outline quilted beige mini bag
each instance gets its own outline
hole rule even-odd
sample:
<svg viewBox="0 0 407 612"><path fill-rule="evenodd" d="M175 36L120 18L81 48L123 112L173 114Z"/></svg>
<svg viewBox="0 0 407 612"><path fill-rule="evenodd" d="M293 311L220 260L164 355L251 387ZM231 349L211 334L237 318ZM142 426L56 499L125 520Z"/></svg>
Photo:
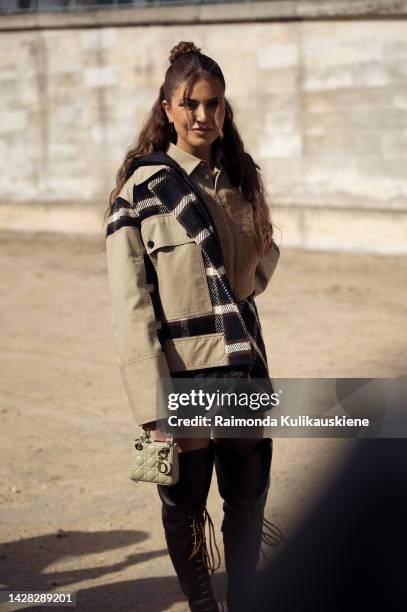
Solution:
<svg viewBox="0 0 407 612"><path fill-rule="evenodd" d="M131 479L135 481L141 481L155 483L169 486L177 483L179 479L178 445L170 434L165 441L159 441L151 439L151 433L148 429L134 440L131 470Z"/></svg>

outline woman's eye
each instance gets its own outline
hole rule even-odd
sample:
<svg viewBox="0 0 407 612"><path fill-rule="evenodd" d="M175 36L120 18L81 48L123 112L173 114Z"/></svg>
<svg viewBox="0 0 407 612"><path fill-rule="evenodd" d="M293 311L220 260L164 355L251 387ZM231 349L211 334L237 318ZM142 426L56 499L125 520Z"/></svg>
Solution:
<svg viewBox="0 0 407 612"><path fill-rule="evenodd" d="M196 104L195 103L190 101L186 101L186 103L180 103L180 106L184 106L188 108L188 109L192 109L196 108Z"/></svg>
<svg viewBox="0 0 407 612"><path fill-rule="evenodd" d="M198 106L199 105L195 102L191 101L186 101L185 105L188 109L192 110L196 110ZM215 108L218 106L219 102L220 101L215 100L208 103L208 108ZM179 105L184 106L183 102Z"/></svg>

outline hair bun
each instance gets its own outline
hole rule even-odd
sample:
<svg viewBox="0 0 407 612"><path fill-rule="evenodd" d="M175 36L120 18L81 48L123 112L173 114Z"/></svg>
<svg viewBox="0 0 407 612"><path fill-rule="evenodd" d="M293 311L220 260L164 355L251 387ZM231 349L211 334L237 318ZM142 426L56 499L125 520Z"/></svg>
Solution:
<svg viewBox="0 0 407 612"><path fill-rule="evenodd" d="M170 64L172 64L181 56L188 53L196 53L196 54L200 53L200 48L196 47L196 46L193 42L189 42L181 41L175 46L171 49L169 57Z"/></svg>

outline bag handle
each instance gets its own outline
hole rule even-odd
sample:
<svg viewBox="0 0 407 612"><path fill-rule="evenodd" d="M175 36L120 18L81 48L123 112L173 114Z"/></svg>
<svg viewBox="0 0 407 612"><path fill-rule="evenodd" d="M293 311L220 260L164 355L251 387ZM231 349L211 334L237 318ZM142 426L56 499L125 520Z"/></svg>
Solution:
<svg viewBox="0 0 407 612"><path fill-rule="evenodd" d="M166 442L169 444L174 444L174 438L173 434L157 427L154 431L147 428L140 427L140 432L138 437L143 438L146 442L150 442L153 439L159 442Z"/></svg>

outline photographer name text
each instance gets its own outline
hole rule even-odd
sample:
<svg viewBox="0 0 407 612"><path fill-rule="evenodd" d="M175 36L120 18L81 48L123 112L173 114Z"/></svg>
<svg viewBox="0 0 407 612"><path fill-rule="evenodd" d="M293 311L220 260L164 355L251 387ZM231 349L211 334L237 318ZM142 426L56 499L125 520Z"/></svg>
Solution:
<svg viewBox="0 0 407 612"><path fill-rule="evenodd" d="M346 416L318 417L314 417L306 415L302 415L294 417L290 416L285 416L273 417L269 415L262 417L246 417L242 418L231 416L225 417L221 415L216 415L212 417L199 415L189 418L172 415L167 418L169 427L238 427L242 426L247 427L257 426L272 427L313 427L317 428L330 427L367 427L371 424L368 418L354 418Z"/></svg>

